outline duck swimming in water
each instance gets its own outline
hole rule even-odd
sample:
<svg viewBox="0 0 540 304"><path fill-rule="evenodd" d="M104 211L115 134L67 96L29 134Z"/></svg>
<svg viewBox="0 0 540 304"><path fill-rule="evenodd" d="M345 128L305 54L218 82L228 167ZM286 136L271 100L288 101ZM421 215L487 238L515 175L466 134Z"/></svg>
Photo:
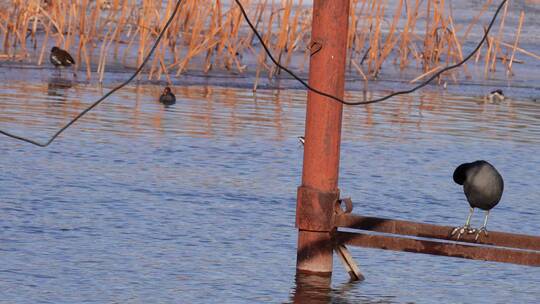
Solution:
<svg viewBox="0 0 540 304"><path fill-rule="evenodd" d="M456 168L453 175L453 179L457 184L462 185L464 193L470 205L470 211L464 226L457 227L452 231L451 235L458 233L457 238L458 240L462 234L466 233L471 234L476 233L476 241L482 232L487 236L488 234L486 227L490 210L498 204L502 196L504 185L503 178L495 168L488 161L480 160L470 163L463 163ZM479 229L471 228L470 223L475 207L485 211L484 225Z"/></svg>
<svg viewBox="0 0 540 304"><path fill-rule="evenodd" d="M159 99L159 102L165 105L171 105L175 104L176 100L176 98L174 94L172 92L170 88L171 87L165 87L164 90Z"/></svg>
<svg viewBox="0 0 540 304"><path fill-rule="evenodd" d="M504 95L502 90L500 88L489 93L485 98L486 101L493 104L498 104L505 100L505 95Z"/></svg>

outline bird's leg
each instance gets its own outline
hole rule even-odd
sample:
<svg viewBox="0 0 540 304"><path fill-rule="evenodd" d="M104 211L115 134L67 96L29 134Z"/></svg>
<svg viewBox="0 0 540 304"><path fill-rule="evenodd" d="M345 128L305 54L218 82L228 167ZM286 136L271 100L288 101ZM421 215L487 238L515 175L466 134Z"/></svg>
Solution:
<svg viewBox="0 0 540 304"><path fill-rule="evenodd" d="M474 212L474 208L470 207L470 211L465 224L466 225L454 228L451 234L451 236L456 235L454 234L458 233L457 238L458 241L463 233L474 233L475 230L470 227L470 223L472 216Z"/></svg>
<svg viewBox="0 0 540 304"><path fill-rule="evenodd" d="M488 232L486 227L487 225L489 213L489 211L488 209L485 213L485 215L484 222L482 227L476 231L476 235L475 240L478 240L479 237L482 232L484 233L486 237L488 236Z"/></svg>

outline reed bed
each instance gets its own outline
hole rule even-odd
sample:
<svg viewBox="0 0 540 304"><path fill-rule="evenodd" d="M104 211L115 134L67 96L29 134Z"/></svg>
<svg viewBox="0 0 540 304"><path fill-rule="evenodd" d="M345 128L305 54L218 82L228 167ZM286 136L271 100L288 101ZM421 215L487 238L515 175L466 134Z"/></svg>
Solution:
<svg viewBox="0 0 540 304"><path fill-rule="evenodd" d="M175 6L176 0L0 0L0 60L25 61L39 65L48 64L48 53L53 44L70 51L75 56L78 70L84 70L88 79L95 77L102 83L106 69L132 69L142 62ZM473 28L486 26L479 23L481 15L489 15L493 8L492 0L487 0L478 14L467 24L455 24L452 11L446 0L397 0L393 1L365 0L351 0L348 63L366 82L377 78L385 65L392 65L402 70L411 67L420 69L420 75L412 81L418 81L434 73L445 66L458 62L464 58L464 45L475 41L468 37ZM178 76L191 69L210 73L214 70L224 70L241 74L249 70L255 73L254 90L263 74L272 79L281 72L273 65L248 27L234 1L212 0L184 0L179 14L165 34L161 44L142 76L150 80L166 80L171 83L171 77ZM300 1L286 0L242 0L249 15L277 60L283 65L301 71L305 70L309 57L311 10ZM540 56L519 47L519 37L526 13L521 11L518 29L509 29L513 36L504 34L509 1L487 41L475 58L477 62L483 62L485 78L500 68L512 75L512 63L521 63L514 58L518 52L538 60ZM447 73L441 77L457 80L456 73L462 71L467 74L467 64L460 70Z"/></svg>

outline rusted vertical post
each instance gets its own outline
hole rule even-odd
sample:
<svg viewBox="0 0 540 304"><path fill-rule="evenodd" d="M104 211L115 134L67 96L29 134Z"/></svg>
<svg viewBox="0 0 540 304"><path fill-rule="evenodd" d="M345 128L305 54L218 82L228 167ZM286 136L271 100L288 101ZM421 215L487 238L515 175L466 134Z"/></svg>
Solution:
<svg viewBox="0 0 540 304"><path fill-rule="evenodd" d="M297 255L297 271L327 275L331 275L332 270L334 219L334 203L339 198L338 179L340 151L342 108L342 104L310 91L308 94L302 184L298 189L296 224L299 229ZM341 98L344 96L344 88L349 10L349 0L315 0L313 8L312 39L311 45L312 55L310 60L309 83L312 87Z"/></svg>

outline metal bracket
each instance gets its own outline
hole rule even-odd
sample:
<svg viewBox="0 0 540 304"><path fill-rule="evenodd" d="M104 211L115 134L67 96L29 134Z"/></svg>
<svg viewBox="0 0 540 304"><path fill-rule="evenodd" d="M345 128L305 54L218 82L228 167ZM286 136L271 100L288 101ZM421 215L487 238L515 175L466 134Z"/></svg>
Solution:
<svg viewBox="0 0 540 304"><path fill-rule="evenodd" d="M336 202L335 207L335 211L336 215L339 215L347 213L351 213L353 209L352 199L350 197L348 198L338 199ZM343 204L345 205L345 209L343 209Z"/></svg>
<svg viewBox="0 0 540 304"><path fill-rule="evenodd" d="M296 214L296 227L302 230L325 232L333 231L335 227L335 206L339 199L339 190L332 192L322 192L312 188L304 186L300 186L298 189L298 196Z"/></svg>

